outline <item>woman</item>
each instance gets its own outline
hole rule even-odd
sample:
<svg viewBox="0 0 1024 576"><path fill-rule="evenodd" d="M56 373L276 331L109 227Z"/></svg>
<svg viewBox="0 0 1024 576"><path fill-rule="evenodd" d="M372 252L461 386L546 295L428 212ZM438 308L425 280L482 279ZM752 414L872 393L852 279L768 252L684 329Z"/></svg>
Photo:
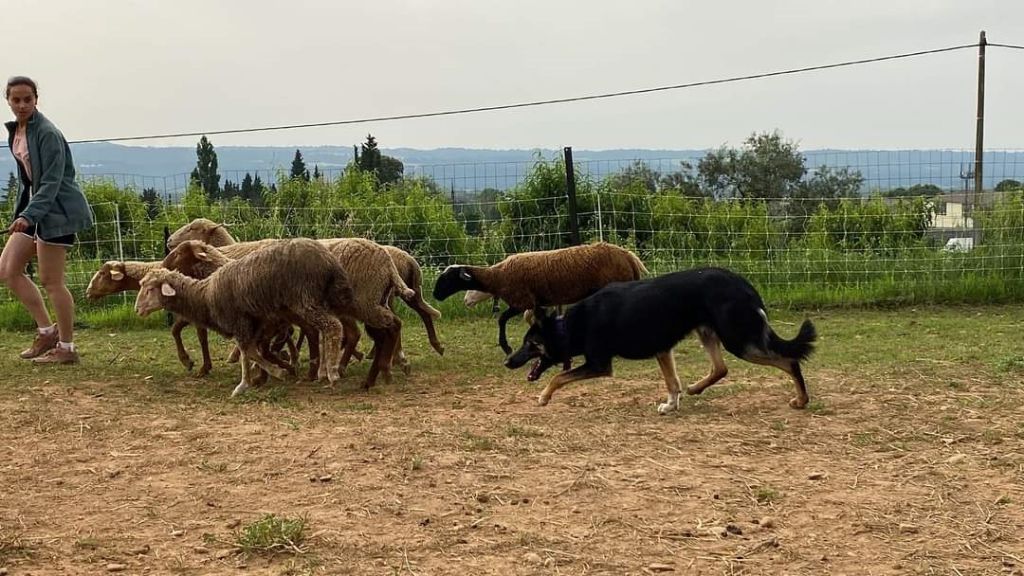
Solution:
<svg viewBox="0 0 1024 576"><path fill-rule="evenodd" d="M28 77L14 76L7 81L5 97L16 119L7 123L9 147L16 159L20 179L14 220L7 230L9 237L0 256L0 279L23 304L39 328L32 345L19 355L36 363L76 363L80 359L73 342L74 300L65 283L65 265L67 250L75 243L75 235L93 225L91 210L85 197L75 182L75 169L69 147L61 132L37 110L38 95L36 83ZM55 311L57 322L52 324L40 291L24 272L34 253L38 260L39 279Z"/></svg>

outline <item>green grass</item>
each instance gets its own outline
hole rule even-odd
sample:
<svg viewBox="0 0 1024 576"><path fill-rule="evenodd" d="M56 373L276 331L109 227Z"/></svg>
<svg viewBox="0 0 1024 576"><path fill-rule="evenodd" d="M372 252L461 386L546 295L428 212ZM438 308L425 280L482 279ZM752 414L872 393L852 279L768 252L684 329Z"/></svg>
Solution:
<svg viewBox="0 0 1024 576"><path fill-rule="evenodd" d="M306 517L292 518L279 517L273 514L268 514L259 519L240 528L235 537L235 545L244 553L273 553L278 552L301 553L306 552L303 548L307 533L308 523Z"/></svg>
<svg viewBox="0 0 1024 576"><path fill-rule="evenodd" d="M780 497L780 495L778 491L772 487L768 486L759 486L755 492L755 497L758 502L762 504L769 504L778 501Z"/></svg>
<svg viewBox="0 0 1024 576"><path fill-rule="evenodd" d="M890 382L906 371L933 376L936 386L959 391L970 389L970 381L960 377L966 365L973 370L1002 372L1006 385L1020 385L1019 359L1024 357L1024 339L1019 338L1019 327L1024 324L1024 306L929 306L898 309L768 310L771 325L783 338L792 338L804 317L814 320L819 334L816 351L804 368L812 401L807 410L817 414L830 414L835 406L814 395L818 370L844 371L854 369L862 376L849 392L869 392L878 384L873 377ZM288 410L295 408L295 389L301 386L328 400L332 412L367 413L383 410L380 388L364 393L358 388L370 365L367 361L352 364L340 384L330 389L306 382L270 382L235 399L228 397L239 379L239 366L225 362L233 344L224 338L210 334L213 372L201 380L188 375L176 358L168 327L94 326L77 330L76 337L82 360L78 366L37 366L16 357L31 342L32 330L0 330L0 370L5 374L0 390L15 389L48 380L90 393L100 383L124 390L148 400L174 402L214 402L225 406L257 404ZM526 368L513 373L501 365L504 356L495 343L497 326L491 317L455 319L443 318L436 325L447 352L441 357L430 349L419 320L405 323L402 337L413 368L410 377L395 371L396 386L419 381L453 396L448 404L453 409L472 408L470 399L458 391L474 386L490 385L497 379L510 380L532 395L540 390L539 384L525 382ZM777 381L779 386L789 387L788 378L774 368L752 365L725 354L730 373L723 386L710 389L711 394L743 396L752 375ZM690 336L675 348L679 376L685 385L707 374L708 360L696 340ZM648 380L654 385L662 380L656 363L650 360L633 361L615 360L615 377ZM507 429L496 431L495 437L529 437L535 431L521 423L510 423ZM527 328L522 321L509 322L509 342L518 343ZM184 331L185 345L198 364L199 350L193 330ZM360 347L365 352L370 344L365 338ZM486 449L483 439L473 449Z"/></svg>

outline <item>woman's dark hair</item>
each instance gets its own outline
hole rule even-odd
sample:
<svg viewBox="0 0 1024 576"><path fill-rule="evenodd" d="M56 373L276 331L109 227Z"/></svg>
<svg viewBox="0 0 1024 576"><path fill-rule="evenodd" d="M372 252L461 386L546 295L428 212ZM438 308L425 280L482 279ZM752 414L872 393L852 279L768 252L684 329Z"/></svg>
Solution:
<svg viewBox="0 0 1024 576"><path fill-rule="evenodd" d="M26 76L12 76L7 81L5 92L5 99L9 97L10 89L15 86L23 85L28 86L32 89L33 96L38 99L37 85L32 79Z"/></svg>

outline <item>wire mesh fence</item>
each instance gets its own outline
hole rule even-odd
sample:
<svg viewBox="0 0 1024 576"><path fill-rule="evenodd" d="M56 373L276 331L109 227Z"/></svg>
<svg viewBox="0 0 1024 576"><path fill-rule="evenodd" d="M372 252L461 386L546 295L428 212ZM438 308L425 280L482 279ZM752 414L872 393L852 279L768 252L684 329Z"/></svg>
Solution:
<svg viewBox="0 0 1024 576"><path fill-rule="evenodd" d="M772 303L797 305L1006 300L1024 297L1024 203L1020 189L1024 153L995 151L987 153L986 190L972 191L973 177L961 151L919 153L826 153L804 156L806 168L799 177L783 183L769 173L752 189L744 183L715 182L694 167L707 158L576 160L576 222L582 242L609 241L635 250L654 274L702 265L721 265L747 275ZM489 264L515 253L570 245L570 215L564 165L559 157L519 163L422 167L396 184L384 187L359 170L322 173L319 180L266 179L275 185L254 202L239 197L213 201L194 188L167 201L158 197L144 200L137 186L92 178L85 183L97 224L81 234L69 257L69 285L80 298L91 276L106 259L151 260L163 257L165 235L199 216L225 223L238 241L275 237L365 237L412 252L425 269L428 283L439 269L453 263Z"/></svg>

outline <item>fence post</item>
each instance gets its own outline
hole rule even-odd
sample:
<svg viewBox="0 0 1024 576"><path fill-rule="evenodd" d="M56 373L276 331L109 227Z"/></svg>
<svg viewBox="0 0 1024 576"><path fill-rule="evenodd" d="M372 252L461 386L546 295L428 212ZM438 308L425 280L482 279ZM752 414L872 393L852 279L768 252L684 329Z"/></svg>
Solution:
<svg viewBox="0 0 1024 576"><path fill-rule="evenodd" d="M117 247L118 259L122 262L124 262L124 255L119 213L119 205L115 203L114 205L115 217L115 226ZM122 297L124 305L128 303L128 297L127 292L122 292Z"/></svg>
<svg viewBox="0 0 1024 576"><path fill-rule="evenodd" d="M598 223L599 241L604 242L603 233L603 226L601 206L601 194L597 192L596 197L596 214Z"/></svg>
<svg viewBox="0 0 1024 576"><path fill-rule="evenodd" d="M972 227L975 245L979 240L976 226L977 219L973 212L978 208L979 201L983 188L983 143L984 121L984 98L985 76L985 53L987 41L985 31L981 31L979 36L978 53L978 76L977 99L976 134L974 177L974 197L972 209L973 226Z"/></svg>
<svg viewBox="0 0 1024 576"><path fill-rule="evenodd" d="M570 244L575 246L580 244L578 220L576 200L576 186L572 153L571 147L564 147L564 153L566 182L568 202L568 212L570 232Z"/></svg>
<svg viewBox="0 0 1024 576"><path fill-rule="evenodd" d="M163 252L165 257L169 254L169 250L168 245L170 235L169 228L165 223L163 230L163 236L164 240L163 245ZM168 311L165 316L167 325L170 326L173 324L173 317L172 313Z"/></svg>

